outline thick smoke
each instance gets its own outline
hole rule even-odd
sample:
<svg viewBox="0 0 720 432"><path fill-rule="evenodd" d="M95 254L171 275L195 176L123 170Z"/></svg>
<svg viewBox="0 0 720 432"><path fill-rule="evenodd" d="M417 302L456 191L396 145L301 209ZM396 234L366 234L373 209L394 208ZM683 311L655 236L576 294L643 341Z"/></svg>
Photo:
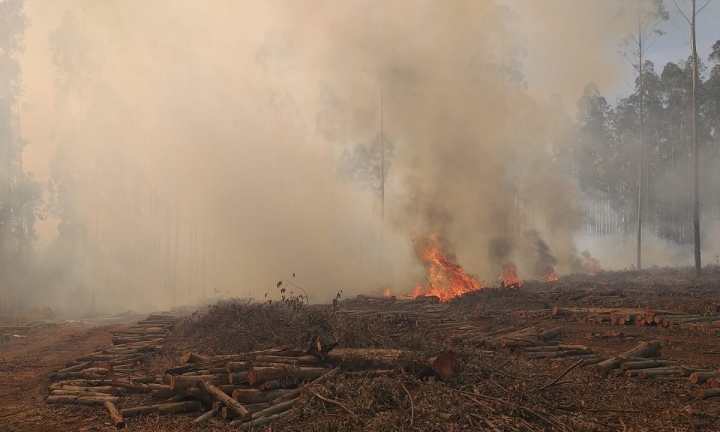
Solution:
<svg viewBox="0 0 720 432"><path fill-rule="evenodd" d="M73 244L72 275L46 289L59 299L72 292L77 306L89 308L91 295L98 306L162 307L214 296L271 293L276 281L293 273L315 302L329 299L341 288L345 293L411 289L425 272L413 252L411 236L437 234L469 273L496 282L503 260L515 262L521 275L537 273L538 257L526 258L523 249L538 250L539 241L550 249L538 254L557 258L557 272L570 271L578 257L571 237L579 227L574 186L557 166L554 148L563 145L562 102L542 103L553 91L576 101L585 83L614 68L603 57L612 34L587 34L585 26L568 35L566 14L551 14L529 1L508 6L494 1L320 1L206 2L182 0L84 2L27 0L27 13L34 25L27 30L23 65L27 104L36 107L23 116L23 127L30 144L26 166L44 182L52 178L49 168L77 170L77 187L65 198L73 200L86 235ZM394 144L394 158L387 173L384 222L380 217L380 196L374 189L338 180L338 157L359 144L370 150L380 131L382 101L384 139ZM50 217L40 228L48 262L66 262L70 244L56 241L58 217ZM591 11L577 10L572 22L595 20L591 28L602 28L610 14L597 14L598 1ZM583 47L570 57L539 59L534 48L545 41L542 52L563 52L568 41ZM64 71L50 61L57 52L67 53ZM533 241L522 234L530 230L539 236ZM512 245L497 252L496 241ZM55 50L47 43L53 32ZM538 79L539 70L552 72ZM594 62L582 61L586 52Z"/></svg>
<svg viewBox="0 0 720 432"><path fill-rule="evenodd" d="M528 245L528 250L532 252L532 258L534 263L531 276L538 279L545 278L554 274L558 261L552 253L548 245L540 236L536 230L530 230L525 233L525 238Z"/></svg>

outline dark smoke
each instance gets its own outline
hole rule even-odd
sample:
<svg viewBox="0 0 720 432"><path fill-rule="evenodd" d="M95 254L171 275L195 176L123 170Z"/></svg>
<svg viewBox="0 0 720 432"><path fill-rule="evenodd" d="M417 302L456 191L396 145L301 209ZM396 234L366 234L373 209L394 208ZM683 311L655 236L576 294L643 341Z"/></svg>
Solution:
<svg viewBox="0 0 720 432"><path fill-rule="evenodd" d="M576 273L580 273L589 274L593 275L602 269L599 262L596 258L592 257L589 251L585 250L586 251L581 252L579 257L575 258L572 263L572 271Z"/></svg>
<svg viewBox="0 0 720 432"><path fill-rule="evenodd" d="M490 240L489 245L489 255L493 271L498 275L504 274L508 268L515 268L512 258L512 255L515 247L515 243L511 237L507 236L500 237L496 237Z"/></svg>
<svg viewBox="0 0 720 432"><path fill-rule="evenodd" d="M526 237L528 244L534 246L533 255L533 262L534 262L532 270L533 272L532 276L536 278L544 278L555 273L555 267L559 261L557 259L552 253L549 247L536 230L530 230L526 232Z"/></svg>

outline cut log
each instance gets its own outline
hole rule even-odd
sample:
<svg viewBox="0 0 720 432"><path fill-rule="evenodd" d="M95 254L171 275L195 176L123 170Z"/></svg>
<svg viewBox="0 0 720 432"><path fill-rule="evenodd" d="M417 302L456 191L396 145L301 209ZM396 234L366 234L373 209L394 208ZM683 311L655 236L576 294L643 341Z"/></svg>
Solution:
<svg viewBox="0 0 720 432"><path fill-rule="evenodd" d="M293 399L288 401L277 404L260 411L256 412L252 414L252 420L254 420L265 417L281 413L291 409L297 399Z"/></svg>
<svg viewBox="0 0 720 432"><path fill-rule="evenodd" d="M297 357L292 357L272 355L258 355L254 360L255 363L282 363L298 365L304 365L309 366L318 365L322 364L322 360L317 357L310 355L301 356Z"/></svg>
<svg viewBox="0 0 720 432"><path fill-rule="evenodd" d="M642 358L658 356L660 352L660 341L654 341L652 342L642 342L632 349L614 358L608 359L593 366L593 372L599 375L605 376L620 366L624 358L629 357L644 357Z"/></svg>
<svg viewBox="0 0 720 432"><path fill-rule="evenodd" d="M252 387L248 385L217 385L216 387L222 391L229 396L232 395L234 390L239 389L249 389ZM196 387L193 387L186 389L186 395L194 397L200 396L208 393L202 388Z"/></svg>
<svg viewBox="0 0 720 432"><path fill-rule="evenodd" d="M720 389L708 389L702 390L703 389L695 391L695 395L696 399L701 400L720 396Z"/></svg>
<svg viewBox="0 0 720 432"><path fill-rule="evenodd" d="M676 367L660 367L656 368L637 370L628 370L631 372L637 372L637 376L641 379L645 379L659 376L663 376L680 375L680 370Z"/></svg>
<svg viewBox="0 0 720 432"><path fill-rule="evenodd" d="M84 362L77 365L72 366L61 369L57 371L57 373L78 372L89 367L92 363L93 362Z"/></svg>
<svg viewBox="0 0 720 432"><path fill-rule="evenodd" d="M203 379L199 382L199 386L205 389L209 393L235 412L240 416L244 418L249 416L249 412L243 405L226 394L221 390L216 387L210 382Z"/></svg>
<svg viewBox="0 0 720 432"><path fill-rule="evenodd" d="M242 404L248 404L267 403L286 396L299 389L291 390L283 390L263 391L256 389L238 389L233 392L232 398Z"/></svg>
<svg viewBox="0 0 720 432"><path fill-rule="evenodd" d="M568 357L583 356L587 354L587 351L581 350L560 350L562 351L544 352L543 351L537 352L526 353L526 358L531 359L551 359Z"/></svg>
<svg viewBox="0 0 720 432"><path fill-rule="evenodd" d="M116 429L124 429L125 425L123 418L120 414L117 408L113 403L109 401L105 401L103 405L106 409L112 422Z"/></svg>
<svg viewBox="0 0 720 432"><path fill-rule="evenodd" d="M108 375L110 372L104 369L105 373L81 371L79 372L53 373L50 377L50 381L55 382L68 380L79 379L100 379L104 376Z"/></svg>
<svg viewBox="0 0 720 432"><path fill-rule="evenodd" d="M227 407L223 406L220 410L220 417L226 420L229 420L236 419L239 415Z"/></svg>
<svg viewBox="0 0 720 432"><path fill-rule="evenodd" d="M97 396L103 397L110 396L115 396L106 393L87 391L65 390L51 390L49 394L51 396L90 396L88 397Z"/></svg>
<svg viewBox="0 0 720 432"><path fill-rule="evenodd" d="M435 374L439 378L443 381L455 377L460 371L461 367L460 362L456 355L452 352L446 352L432 359L430 363Z"/></svg>
<svg viewBox="0 0 720 432"><path fill-rule="evenodd" d="M705 383L709 389L716 389L720 388L720 382L718 379L712 378L710 378L705 381Z"/></svg>
<svg viewBox="0 0 720 432"><path fill-rule="evenodd" d="M123 409L121 412L123 418L131 417L141 415L145 415L157 412L166 414L171 413L193 412L199 409L200 405L199 401L188 401L184 402L179 402L149 406L133 407L135 408Z"/></svg>
<svg viewBox="0 0 720 432"><path fill-rule="evenodd" d="M204 423L217 414L217 411L213 410L208 410L203 414L192 421L193 426L194 425L198 425Z"/></svg>
<svg viewBox="0 0 720 432"><path fill-rule="evenodd" d="M623 369L647 369L662 366L671 366L679 364L677 361L665 360L647 360L645 361L640 361L624 362L620 364Z"/></svg>
<svg viewBox="0 0 720 432"><path fill-rule="evenodd" d="M249 430L256 427L265 425L277 420L282 416L282 413L278 414L253 420L246 423L240 423L244 430ZM234 420L231 424L235 422Z"/></svg>
<svg viewBox="0 0 720 432"><path fill-rule="evenodd" d="M210 358L196 354L191 352L187 352L182 358L183 363L204 363L210 361Z"/></svg>
<svg viewBox="0 0 720 432"><path fill-rule="evenodd" d="M120 398L109 395L83 396L75 396L69 395L67 396L48 396L45 401L48 404L73 404L77 405L100 406L104 404L107 400L115 404Z"/></svg>
<svg viewBox="0 0 720 432"><path fill-rule="evenodd" d="M708 379L712 378L716 378L720 377L720 372L716 371L711 372L694 372L690 375L689 379L691 383L696 384L701 384L705 383Z"/></svg>
<svg viewBox="0 0 720 432"><path fill-rule="evenodd" d="M187 388L194 387L200 380L204 380L213 384L214 385L223 385L230 384L229 379L227 374L221 374L219 375L207 375L189 376L179 375L177 376L173 375L170 384L170 389L178 391L179 390L186 390Z"/></svg>
<svg viewBox="0 0 720 432"><path fill-rule="evenodd" d="M544 340L549 340L557 338L561 336L562 334L562 329L560 328L555 328L544 331L536 336L537 340L543 341Z"/></svg>
<svg viewBox="0 0 720 432"><path fill-rule="evenodd" d="M241 383L248 382L249 372L245 371L246 372L234 372L228 373L228 382L231 384L237 384Z"/></svg>
<svg viewBox="0 0 720 432"><path fill-rule="evenodd" d="M228 362L226 368L226 369L228 373L233 372L238 372L247 371L253 365L252 362Z"/></svg>
<svg viewBox="0 0 720 432"><path fill-rule="evenodd" d="M260 390L267 390L288 389L292 389L297 387L297 384L287 380L275 380L273 381L267 381L259 385L258 388Z"/></svg>
<svg viewBox="0 0 720 432"><path fill-rule="evenodd" d="M347 370L360 370L384 368L394 368L397 364L402 364L401 357L403 357L403 351L391 349L381 349L361 348L359 349L345 348L343 349L335 349L329 353L326 360L332 363L338 364Z"/></svg>
<svg viewBox="0 0 720 432"><path fill-rule="evenodd" d="M713 370L700 367L701 366L695 366L681 365L680 367L682 376L687 376L689 377L692 373L697 372L714 372Z"/></svg>
<svg viewBox="0 0 720 432"><path fill-rule="evenodd" d="M89 387L83 386L67 385L63 382L51 384L48 388L50 391L62 390L66 391L89 392L100 393L112 395L117 395L119 392L119 388L112 386L101 386Z"/></svg>
<svg viewBox="0 0 720 432"><path fill-rule="evenodd" d="M321 376L329 369L313 367L293 367L289 365L285 367L251 367L247 374L247 380L251 386L267 381L290 379L302 381L315 379Z"/></svg>

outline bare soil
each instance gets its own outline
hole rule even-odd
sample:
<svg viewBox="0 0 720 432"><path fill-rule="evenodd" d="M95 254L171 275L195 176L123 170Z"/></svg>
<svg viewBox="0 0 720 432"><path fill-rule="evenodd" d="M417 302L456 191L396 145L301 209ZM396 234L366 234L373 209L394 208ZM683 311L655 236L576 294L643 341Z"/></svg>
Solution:
<svg viewBox="0 0 720 432"><path fill-rule="evenodd" d="M26 338L13 338L0 344L0 431L21 432L98 430L98 421L90 422L82 412L68 412L75 410L51 409L44 404L44 398L47 394L48 380L49 375L56 370L65 367L66 363L74 361L76 357L111 344L110 331L118 327L92 327L80 324L67 324L51 329L34 331L28 334Z"/></svg>

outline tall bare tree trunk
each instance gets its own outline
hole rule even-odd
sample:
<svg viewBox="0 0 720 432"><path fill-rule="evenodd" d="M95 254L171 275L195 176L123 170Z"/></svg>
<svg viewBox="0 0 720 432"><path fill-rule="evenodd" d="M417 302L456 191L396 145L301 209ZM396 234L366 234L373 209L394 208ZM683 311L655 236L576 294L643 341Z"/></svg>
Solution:
<svg viewBox="0 0 720 432"><path fill-rule="evenodd" d="M203 299L206 298L206 277L207 255L207 215L205 214L203 218L203 238L202 259L200 272L201 278L201 282Z"/></svg>
<svg viewBox="0 0 720 432"><path fill-rule="evenodd" d="M644 116L643 108L644 96L643 73L643 52L642 29L640 29L638 42L639 64L639 84L640 88L639 109L639 124L640 128L639 151L640 155L638 181L638 200L637 223L637 269L641 271L641 256L642 234L643 198L643 169L645 161Z"/></svg>
<svg viewBox="0 0 720 432"><path fill-rule="evenodd" d="M181 213L182 207L182 203L178 197L176 212L175 233L174 237L175 243L174 255L172 263L171 278L172 302L172 306L177 306L177 291L178 269L180 242Z"/></svg>
<svg viewBox="0 0 720 432"><path fill-rule="evenodd" d="M700 224L699 184L699 153L697 131L697 104L698 66L696 42L696 31L695 27L696 19L696 0L692 0L691 23L691 35L692 57L693 70L692 91L692 131L694 162L693 212L694 252L696 277L700 277L701 273Z"/></svg>

